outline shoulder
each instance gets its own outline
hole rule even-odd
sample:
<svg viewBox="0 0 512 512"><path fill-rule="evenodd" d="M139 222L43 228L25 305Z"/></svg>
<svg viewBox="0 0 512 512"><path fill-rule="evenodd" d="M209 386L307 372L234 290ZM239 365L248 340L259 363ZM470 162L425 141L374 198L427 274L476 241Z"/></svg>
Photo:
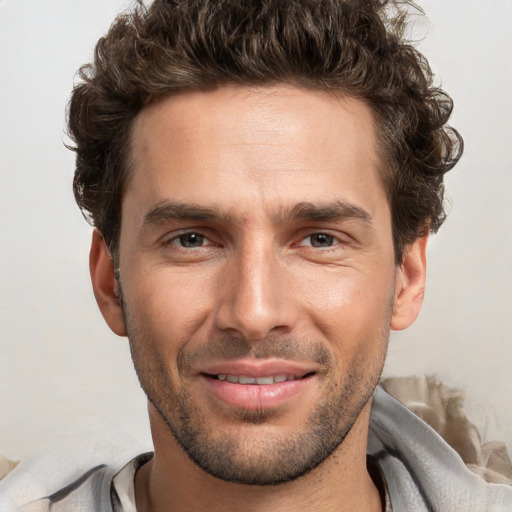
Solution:
<svg viewBox="0 0 512 512"><path fill-rule="evenodd" d="M62 512L72 510L76 512L112 512L110 495L111 483L114 476L129 459L113 458L103 463L91 463L60 453L53 453L22 462L0 482L0 511L5 512L17 511L24 512Z"/></svg>
<svg viewBox="0 0 512 512"><path fill-rule="evenodd" d="M470 471L455 450L448 445L437 432L380 387L375 393L369 434L368 453L376 459L385 477L394 511L410 510L426 511L431 510L447 511L460 510L479 512L483 510L499 512L512 510L512 487L501 484L491 484Z"/></svg>

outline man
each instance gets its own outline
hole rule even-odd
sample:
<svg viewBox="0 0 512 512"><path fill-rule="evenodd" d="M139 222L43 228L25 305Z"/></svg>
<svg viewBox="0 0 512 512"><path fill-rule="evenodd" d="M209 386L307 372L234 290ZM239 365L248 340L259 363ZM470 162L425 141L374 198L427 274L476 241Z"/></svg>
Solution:
<svg viewBox="0 0 512 512"><path fill-rule="evenodd" d="M121 469L107 465L90 468L80 477L27 505L24 510L202 511L207 510L317 510L322 511L511 510L512 492L507 486L491 486L467 471L459 458L426 425L377 387L384 362L390 329L406 329L415 319L421 306L425 280L425 249L429 232L438 230L443 220L443 175L458 161L462 146L460 136L445 125L451 112L451 99L432 85L431 73L423 57L401 39L403 15L398 5L382 1L298 0L290 1L160 0L120 17L97 46L94 64L84 67L70 103L69 124L77 155L74 196L95 227L89 258L94 294L105 320L116 334L128 337L137 374L148 399L155 454L143 454Z"/></svg>

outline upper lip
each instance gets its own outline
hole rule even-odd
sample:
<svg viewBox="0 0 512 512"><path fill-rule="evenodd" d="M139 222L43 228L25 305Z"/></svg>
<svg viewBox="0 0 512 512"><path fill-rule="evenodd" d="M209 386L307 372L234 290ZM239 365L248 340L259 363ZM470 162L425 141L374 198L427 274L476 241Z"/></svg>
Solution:
<svg viewBox="0 0 512 512"><path fill-rule="evenodd" d="M310 363L282 360L241 360L218 362L207 365L199 369L198 374L215 375L221 374L252 377L256 378L260 377L282 375L294 375L299 378L307 374L316 372L317 368Z"/></svg>

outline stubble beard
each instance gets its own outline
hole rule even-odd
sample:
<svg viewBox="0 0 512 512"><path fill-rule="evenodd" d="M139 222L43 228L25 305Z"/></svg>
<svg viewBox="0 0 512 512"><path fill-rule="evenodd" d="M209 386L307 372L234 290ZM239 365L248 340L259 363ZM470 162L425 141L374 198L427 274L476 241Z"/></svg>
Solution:
<svg viewBox="0 0 512 512"><path fill-rule="evenodd" d="M324 362L326 370L320 377L323 391L321 401L315 405L307 421L294 432L279 433L274 430L263 430L272 422L273 410L239 411L233 429L226 431L214 428L209 422L209 417L202 412L183 385L179 390L172 383L171 373L163 360L151 349L157 345L148 333L136 326L124 308L133 362L142 388L175 439L192 461L209 474L222 480L241 484L267 486L280 484L294 480L308 473L332 455L343 442L365 406L371 398L381 376L387 345L387 338L368 342L374 347L381 347L381 351L373 354L371 358L363 356L350 366L351 370L338 382L334 379L332 355L319 343L306 345ZM306 342L293 339L276 339L262 340L254 344L238 339L225 339L221 342L224 347L238 346L241 352L254 352L254 347L258 347L256 357L280 357L283 351L276 347L286 347L285 352L301 352ZM181 354L182 360L178 362L179 374L187 373L187 354ZM256 435L236 435L249 425ZM263 434L257 430L261 426Z"/></svg>

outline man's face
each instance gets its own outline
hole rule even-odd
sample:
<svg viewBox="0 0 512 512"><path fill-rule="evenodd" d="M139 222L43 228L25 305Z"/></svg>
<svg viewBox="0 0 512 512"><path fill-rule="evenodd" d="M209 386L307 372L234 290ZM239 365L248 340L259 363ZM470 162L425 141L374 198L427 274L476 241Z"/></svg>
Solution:
<svg viewBox="0 0 512 512"><path fill-rule="evenodd" d="M256 484L269 484L294 479L314 467L335 451L363 411L369 411L369 400L381 374L389 333L397 272L394 263L390 211L380 174L375 125L370 109L359 100L282 86L262 89L224 87L213 92L184 94L163 100L142 111L134 123L132 138L133 174L123 195L120 246L120 273L126 326L139 379L153 407L180 445L200 467L221 479Z"/></svg>

